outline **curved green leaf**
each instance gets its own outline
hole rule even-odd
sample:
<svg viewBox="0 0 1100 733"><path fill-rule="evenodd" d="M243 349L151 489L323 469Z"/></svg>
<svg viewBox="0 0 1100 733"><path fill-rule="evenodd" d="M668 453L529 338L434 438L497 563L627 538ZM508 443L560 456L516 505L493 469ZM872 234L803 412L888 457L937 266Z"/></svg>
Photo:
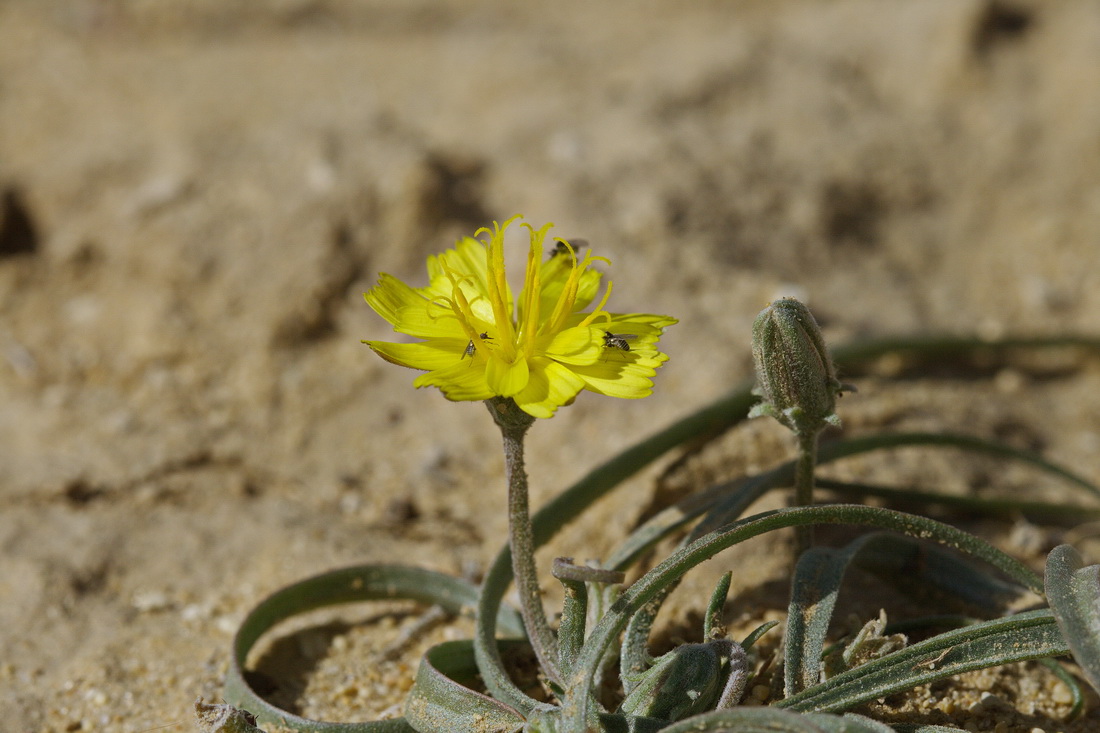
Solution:
<svg viewBox="0 0 1100 733"><path fill-rule="evenodd" d="M293 616L320 608L347 603L374 600L408 599L441 606L450 612L460 613L473 607L479 598L477 588L465 581L445 574L414 567L395 565L364 565L335 570L311 577L277 591L259 604L247 615L234 637L233 652L226 678L225 697L228 702L250 712L261 722L302 731L323 731L327 733L407 733L413 729L402 719L362 723L342 723L315 721L292 714L268 702L249 686L244 672L248 654L262 635L279 623ZM523 628L518 613L508 608L500 608L497 621L502 627L516 634Z"/></svg>
<svg viewBox="0 0 1100 733"><path fill-rule="evenodd" d="M904 433L879 433L823 443L819 449L817 465L822 465L845 458L878 450L925 446L947 447L988 454L1020 461L1058 477L1094 495L1100 496L1100 487L1067 468L1051 462L1034 453L1020 450L1003 443L963 434L944 433L908 432ZM693 539L737 519L742 511L743 499L738 493L715 503L691 535ZM794 462L789 462L773 469L767 474L769 486L790 485L794 477Z"/></svg>
<svg viewBox="0 0 1100 733"><path fill-rule="evenodd" d="M715 711L685 719L662 729L662 733L690 733L710 731L736 731L740 733L828 733L827 729L817 724L808 716L768 707L743 707L726 710Z"/></svg>
<svg viewBox="0 0 1100 733"><path fill-rule="evenodd" d="M861 568L895 580L902 578L907 585L916 580L922 581L946 594L952 595L973 606L1002 614L1006 606L1019 599L1027 591L1018 584L1005 581L977 568L956 553L909 537L880 534L866 546L856 546L853 559Z"/></svg>
<svg viewBox="0 0 1100 733"><path fill-rule="evenodd" d="M723 524L736 520L750 504L770 489L791 483L794 473L794 462L789 462L758 476L717 486L695 495L656 515L628 537L612 558L612 566L622 569L661 539L709 509L707 516L690 534L689 540L695 539ZM947 433L901 433L874 435L832 442L822 447L818 465L876 450L913 446L942 446L987 453L1022 461L1066 480L1093 493L1100 491L1093 483L1064 467L1052 463L1035 454L1019 450L1005 444L971 436ZM985 605L985 591L997 590L983 581L987 576L970 572L966 579L955 577L952 572L939 573L928 572L929 579L936 580L940 586L973 602ZM1032 510L1038 512L1060 510L1047 505L1006 500L1001 501L951 497L929 493L921 495L929 502L950 503L967 502L992 509ZM628 634L624 643L624 659L642 660L646 655L635 648L647 640L637 634ZM649 615L648 620L631 623L631 629L649 629L661 607L660 600L646 605L639 613ZM948 555L937 553L933 558L953 571L959 565ZM786 666L788 691L796 678L796 669ZM846 485L820 478L818 483L823 489L836 484L843 489ZM1003 584L993 597L1002 598L1011 593ZM799 647L787 647L788 652L798 653ZM969 581L978 580L981 591ZM810 673L804 667L798 675ZM1066 506L1061 514L1074 509ZM997 581L988 579L995 586Z"/></svg>
<svg viewBox="0 0 1100 733"><path fill-rule="evenodd" d="M824 443L821 448L821 462L851 455L855 452L864 453L870 450L917 446L932 446L953 448L1007 458L1025 463L1061 479L1095 496L1100 496L1100 487L1080 474L1044 458L1036 453L1019 449L1002 442L965 434L946 432L939 433L917 432L879 433L831 443Z"/></svg>
<svg viewBox="0 0 1100 733"><path fill-rule="evenodd" d="M1100 690L1100 565L1085 566L1081 557L1071 545L1060 545L1049 553L1046 565L1046 589L1048 600L1063 636L1089 682L1095 689Z"/></svg>
<svg viewBox="0 0 1100 733"><path fill-rule="evenodd" d="M1026 587L1038 593L1042 593L1042 581L1026 566L974 536L950 526L926 518L878 508L852 505L831 505L784 509L763 513L732 524L699 539L668 557L628 588L591 632L576 666L567 681L565 716L569 724L581 729L588 713L588 694L595 671L605 651L622 630L631 616L689 570L723 550L749 538L777 529L808 524L848 524L877 527L931 540L966 552L992 565Z"/></svg>
<svg viewBox="0 0 1100 733"><path fill-rule="evenodd" d="M920 335L865 339L837 347L832 352L840 374L857 372L864 365L871 363L887 354L895 354L907 359L938 367L953 365L963 367L974 365L988 370L991 364L1001 364L1012 361L1013 352L1057 350L1071 349L1096 352L1100 350L1100 338L1068 334L1039 337L1008 337L1000 339L986 339L975 336Z"/></svg>
<svg viewBox="0 0 1100 733"><path fill-rule="evenodd" d="M777 703L778 707L801 711L838 712L878 698L961 673L1003 664L1064 654L1069 650L1049 609L1042 609L976 624L944 633L869 662Z"/></svg>
<svg viewBox="0 0 1100 733"><path fill-rule="evenodd" d="M1011 498L989 498L966 495L949 495L933 492L817 477L815 481L817 488L848 496L869 496L884 499L901 509L914 505L922 507L939 506L959 512L965 512L987 516L1000 516L1014 519L1021 517L1035 522L1075 525L1087 520L1100 519L1100 507L1086 507L1074 504L1030 501Z"/></svg>
<svg viewBox="0 0 1100 733"><path fill-rule="evenodd" d="M771 707L743 707L710 712L689 718L662 729L662 733L683 733L733 731L740 733L894 733L893 729L880 722L858 715L800 714Z"/></svg>
<svg viewBox="0 0 1100 733"><path fill-rule="evenodd" d="M609 564L618 569L625 570L645 552L663 538L700 515L717 499L725 496L735 505L738 515L768 490L779 484L774 471L730 484L721 484L689 497L660 512L628 536L611 557ZM620 666L624 688L628 694L633 689L635 682L651 663L648 645L650 630L663 603L676 585L672 584L638 611L630 621L624 635L620 652Z"/></svg>
<svg viewBox="0 0 1100 733"><path fill-rule="evenodd" d="M525 719L517 710L487 696L469 689L463 682L472 683L478 671L473 654L472 642L468 640L444 642L430 649L422 659L414 685L406 702L405 718L419 733L449 733L453 731L469 731L473 733L507 733L520 730L525 725Z"/></svg>
<svg viewBox="0 0 1100 733"><path fill-rule="evenodd" d="M689 497L656 515L627 538L611 558L610 566L622 570L659 541L705 512L708 516L689 534L689 541L738 518L751 503L772 488L789 484L794 477L794 462L789 462L757 476L719 485ZM831 442L822 447L819 457L819 466L843 458L878 450L914 446L933 446L950 447L1002 456L1028 463L1094 493L1100 490L1088 480L1064 467L1052 463L1035 454L1019 450L1005 444L971 436L946 433L899 433L895 434L879 434ZM985 508L1060 512L1058 508L1040 504L1012 501L979 500L926 493L920 496L928 501L947 504L968 502ZM966 593L974 587L967 581L956 579L949 573L929 574L930 579L938 578L941 586L979 604L983 602L982 593ZM643 647L648 637L630 633L624 641L623 658L639 663L647 657ZM648 619L632 622L630 629L649 630L662 604L658 599L638 612L649 615ZM818 479L820 487L845 488L845 484ZM984 576L971 573L968 578L981 580ZM1003 597L1007 591L1003 586L996 596ZM795 672L788 666L785 672L789 678ZM947 563L952 569L957 565L948 558ZM1074 508L1064 507L1063 515ZM1078 514L1091 510L1077 509ZM950 557L939 554L937 559ZM994 588L982 587L983 592Z"/></svg>
<svg viewBox="0 0 1100 733"><path fill-rule="evenodd" d="M658 543L676 531L710 510L719 502L737 519L753 503L771 489L789 484L793 477L793 462L757 475L715 485L701 492L689 496L677 503L660 511L631 533L615 550L608 562L608 566L624 571Z"/></svg>
<svg viewBox="0 0 1100 733"><path fill-rule="evenodd" d="M830 733L893 733L892 729L884 723L856 714L846 713L840 716L820 713L812 713L807 716Z"/></svg>
<svg viewBox="0 0 1100 733"><path fill-rule="evenodd" d="M1060 681L1068 687L1071 697L1070 709L1064 717L1064 721L1073 721L1080 717L1084 711L1085 699L1083 687L1079 680L1056 659L1045 658L1037 660L1039 664L1045 667Z"/></svg>

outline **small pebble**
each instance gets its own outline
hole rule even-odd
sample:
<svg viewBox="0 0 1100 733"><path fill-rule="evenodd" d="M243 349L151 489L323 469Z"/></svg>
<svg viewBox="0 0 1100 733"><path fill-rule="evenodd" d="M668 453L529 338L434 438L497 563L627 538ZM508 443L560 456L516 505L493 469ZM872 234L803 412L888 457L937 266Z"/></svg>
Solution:
<svg viewBox="0 0 1100 733"><path fill-rule="evenodd" d="M223 615L216 618L214 624L218 630L230 635L234 634L239 624L239 620Z"/></svg>
<svg viewBox="0 0 1100 733"><path fill-rule="evenodd" d="M1073 701L1073 697L1072 692L1068 686L1059 682L1055 684L1054 688L1050 692L1050 696L1052 701L1058 704L1065 705L1071 704Z"/></svg>
<svg viewBox="0 0 1100 733"><path fill-rule="evenodd" d="M994 387L1003 394L1010 395L1020 394L1026 386L1027 381L1023 374L1018 370L1009 368L1005 368L997 372L993 380Z"/></svg>
<svg viewBox="0 0 1100 733"><path fill-rule="evenodd" d="M1005 701L992 693L988 692L983 692L979 700L969 707L969 711L973 713L985 710L1006 709L1010 707Z"/></svg>
<svg viewBox="0 0 1100 733"><path fill-rule="evenodd" d="M1022 554L1029 555L1036 555L1040 553L1046 541L1046 536L1040 528L1024 520L1019 520L1013 526L1008 539L1009 543L1013 549Z"/></svg>
<svg viewBox="0 0 1100 733"><path fill-rule="evenodd" d="M164 610L170 607L171 603L167 594L158 590L138 590L132 595L131 604L134 609L140 612L151 612Z"/></svg>

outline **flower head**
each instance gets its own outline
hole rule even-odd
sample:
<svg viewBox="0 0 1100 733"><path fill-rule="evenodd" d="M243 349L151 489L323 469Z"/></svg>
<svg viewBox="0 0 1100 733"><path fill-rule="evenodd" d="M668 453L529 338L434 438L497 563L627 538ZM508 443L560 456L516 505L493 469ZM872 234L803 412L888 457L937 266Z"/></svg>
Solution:
<svg viewBox="0 0 1100 733"><path fill-rule="evenodd" d="M530 237L525 283L516 303L505 277L503 239L512 220L476 231L475 236L487 235L487 241L464 236L453 249L428 259L429 285L416 289L385 273L365 296L367 303L399 332L424 340L414 343L363 341L387 361L426 372L414 381L416 387L437 386L449 400L461 401L508 397L532 417L551 417L559 406L570 404L582 389L622 398L641 398L651 394L654 371L669 358L656 347L664 328L677 322L674 318L648 314L616 314L603 310L611 290L610 282L597 305L589 312L582 312L596 300L602 275L590 265L600 259L587 250L582 257L563 239L544 260L544 243L550 223L537 230L526 224Z"/></svg>

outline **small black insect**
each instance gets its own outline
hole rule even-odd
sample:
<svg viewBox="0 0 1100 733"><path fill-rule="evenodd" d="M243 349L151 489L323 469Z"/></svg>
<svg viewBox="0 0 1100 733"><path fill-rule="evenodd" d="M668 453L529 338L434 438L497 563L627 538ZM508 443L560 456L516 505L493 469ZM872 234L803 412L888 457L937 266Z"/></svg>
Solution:
<svg viewBox="0 0 1100 733"><path fill-rule="evenodd" d="M604 332L603 339L605 348L614 348L626 352L631 350L628 341L637 338L638 334L616 334L609 332Z"/></svg>
<svg viewBox="0 0 1100 733"><path fill-rule="evenodd" d="M474 340L471 339L468 343L461 358L470 357L472 358L475 354L477 349L476 348ZM485 340L490 339L487 332L484 332L479 335L481 339Z"/></svg>

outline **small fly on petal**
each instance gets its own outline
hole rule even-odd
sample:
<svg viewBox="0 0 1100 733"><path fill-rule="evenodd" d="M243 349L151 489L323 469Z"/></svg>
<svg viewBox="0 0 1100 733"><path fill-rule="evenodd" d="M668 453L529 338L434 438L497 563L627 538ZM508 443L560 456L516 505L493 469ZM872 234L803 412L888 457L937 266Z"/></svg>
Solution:
<svg viewBox="0 0 1100 733"><path fill-rule="evenodd" d="M473 338L468 343L461 358L469 357L471 358L475 355L477 350ZM491 340L487 332L484 332L478 335L483 340Z"/></svg>
<svg viewBox="0 0 1100 733"><path fill-rule="evenodd" d="M627 352L631 351L628 340L636 339L639 335L635 334L616 334L609 332L604 332L603 338L605 347Z"/></svg>

